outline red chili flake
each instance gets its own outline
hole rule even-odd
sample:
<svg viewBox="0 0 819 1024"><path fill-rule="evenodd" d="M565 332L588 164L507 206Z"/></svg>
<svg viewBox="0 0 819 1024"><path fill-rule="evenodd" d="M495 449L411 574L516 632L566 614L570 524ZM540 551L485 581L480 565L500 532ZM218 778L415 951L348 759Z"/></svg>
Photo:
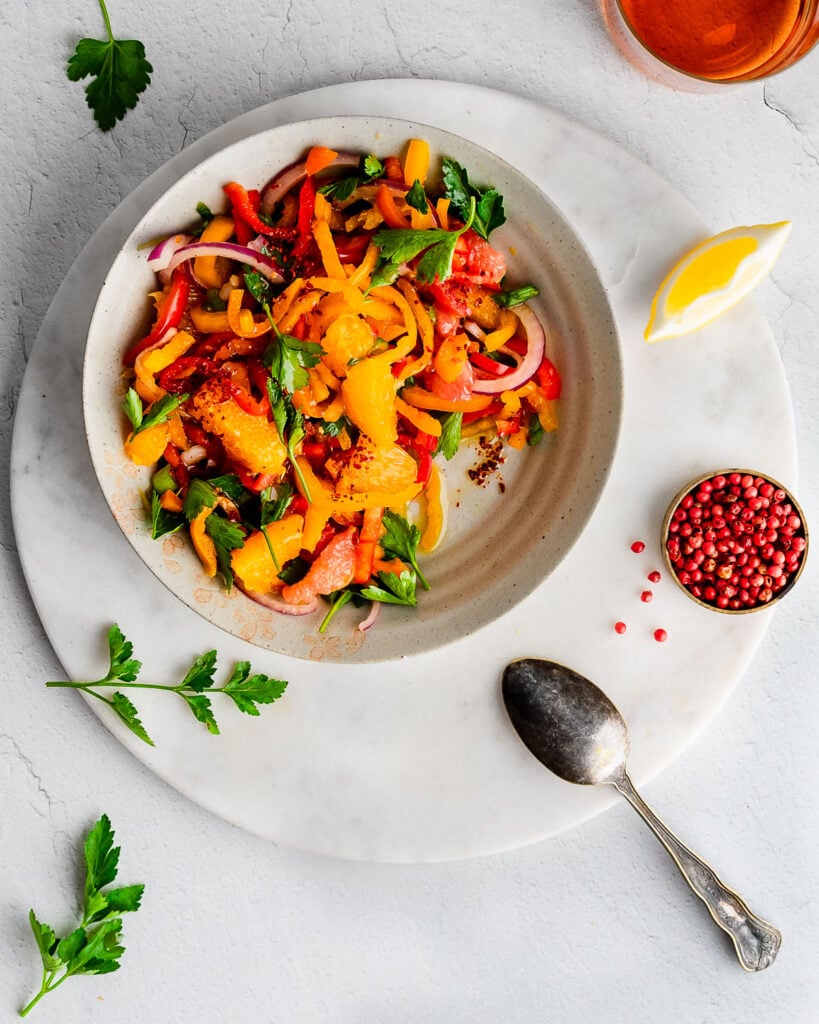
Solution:
<svg viewBox="0 0 819 1024"><path fill-rule="evenodd" d="M666 641L668 635L665 629L659 628L654 631L653 636L656 642L662 642Z"/></svg>
<svg viewBox="0 0 819 1024"><path fill-rule="evenodd" d="M661 574L658 570L654 570L648 574L647 579L651 582L656 584L661 581Z"/></svg>
<svg viewBox="0 0 819 1024"><path fill-rule="evenodd" d="M652 601L653 597L653 592L650 590L644 590L641 594L641 601L644 603L648 603Z"/></svg>
<svg viewBox="0 0 819 1024"><path fill-rule="evenodd" d="M645 549L645 543L639 540L631 543L631 550L636 553L642 553Z"/></svg>
<svg viewBox="0 0 819 1024"><path fill-rule="evenodd" d="M619 621L614 624L614 628L615 632L621 635L625 633L627 629L626 622Z"/></svg>

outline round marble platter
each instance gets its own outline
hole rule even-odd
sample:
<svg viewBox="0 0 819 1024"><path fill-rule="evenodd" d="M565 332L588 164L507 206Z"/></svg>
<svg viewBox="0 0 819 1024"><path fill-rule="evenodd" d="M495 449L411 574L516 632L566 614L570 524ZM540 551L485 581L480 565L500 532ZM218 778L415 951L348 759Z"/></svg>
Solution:
<svg viewBox="0 0 819 1024"><path fill-rule="evenodd" d="M712 232L679 194L653 171L607 140L530 101L480 87L436 81L391 80L342 84L283 99L239 117L190 146L144 182L106 221L76 260L53 302L32 352L17 410L12 463L13 518L23 569L49 638L70 679L96 679L106 671L106 629L115 621L133 642L145 682L179 680L195 654L216 647L222 673L240 658L291 683L284 698L254 719L219 704L220 737L211 736L167 695L143 691L134 700L157 747L141 744L95 701L92 709L137 757L177 789L229 821L278 843L344 858L401 862L441 861L515 848L573 826L613 804L614 793L570 786L550 775L523 747L506 718L499 693L502 669L513 657L539 656L566 663L596 681L620 707L632 730L631 774L640 785L667 765L715 715L738 683L770 621L773 609L746 616L719 615L696 606L668 578L655 585L652 603L640 602L648 571L662 568L658 531L666 505L684 482L705 471L735 465L755 467L796 489L796 454L789 395L774 339L752 299L693 336L648 347L641 338L655 285L680 255ZM461 135L501 155L540 186L572 224L596 263L617 320L623 351L625 403L620 444L603 497L578 543L548 580L516 608L466 638L434 651L396 661L357 666L279 656L217 629L172 596L133 552L104 502L86 449L81 408L81 370L85 337L98 290L117 251L146 209L196 163L232 142L273 126L314 117L350 114L408 117ZM655 627L667 629L667 643L652 640ZM647 543L641 555L630 551L635 538ZM629 629L621 637L611 626L625 620Z"/></svg>

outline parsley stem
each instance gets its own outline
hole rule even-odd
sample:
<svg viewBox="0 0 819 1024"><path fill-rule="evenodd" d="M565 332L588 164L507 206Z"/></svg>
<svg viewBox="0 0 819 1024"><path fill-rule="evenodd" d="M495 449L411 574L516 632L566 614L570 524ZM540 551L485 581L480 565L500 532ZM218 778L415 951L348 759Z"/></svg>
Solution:
<svg viewBox="0 0 819 1024"><path fill-rule="evenodd" d="M114 42L114 38L108 12L104 0L99 0L99 4L101 9L105 24L105 25L109 40L113 43Z"/></svg>
<svg viewBox="0 0 819 1024"><path fill-rule="evenodd" d="M100 686L107 686L121 688L157 690L175 692L183 696L187 694L194 695L200 692L189 687L174 686L169 684L150 684L134 682L127 682L115 679L105 679L93 682L52 681L45 683L46 687L57 688L70 688L79 689L110 704L109 700L90 688ZM224 687L207 687L207 694L230 692Z"/></svg>
<svg viewBox="0 0 819 1024"><path fill-rule="evenodd" d="M19 1016L24 1018L30 1012L43 996L53 991L61 985L69 976L68 970L58 979L54 981L57 972L54 971L47 975L44 969L41 989L29 1003L20 1011Z"/></svg>

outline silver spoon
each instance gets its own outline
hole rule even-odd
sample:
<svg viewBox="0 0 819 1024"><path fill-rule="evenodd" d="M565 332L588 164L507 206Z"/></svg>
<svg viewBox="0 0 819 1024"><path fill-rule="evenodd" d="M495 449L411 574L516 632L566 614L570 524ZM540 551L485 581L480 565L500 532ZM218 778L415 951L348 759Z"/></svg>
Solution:
<svg viewBox="0 0 819 1024"><path fill-rule="evenodd" d="M774 961L781 943L781 934L774 926L753 915L739 895L724 885L711 868L684 845L640 798L625 770L629 746L627 727L619 711L597 686L575 671L553 662L539 659L519 659L504 670L502 685L503 697L511 722L530 751L552 772L569 782L585 785L611 783L638 812L670 854L694 893L702 899L715 922L732 938L741 966L748 971L763 970Z"/></svg>

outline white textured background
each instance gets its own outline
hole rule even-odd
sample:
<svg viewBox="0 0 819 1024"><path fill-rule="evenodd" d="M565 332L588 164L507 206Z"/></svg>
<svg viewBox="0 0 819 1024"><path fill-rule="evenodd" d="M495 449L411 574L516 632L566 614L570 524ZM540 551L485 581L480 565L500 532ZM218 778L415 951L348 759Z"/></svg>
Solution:
<svg viewBox="0 0 819 1024"><path fill-rule="evenodd" d="M792 600L784 602L748 674L717 720L644 794L694 847L786 936L780 958L768 972L748 977L663 853L624 805L566 835L502 856L437 866L407 867L349 864L277 848L214 819L154 778L105 731L76 695L47 692L41 683L62 674L32 606L18 565L5 484L0 511L2 698L0 708L0 1020L10 1020L40 982L26 917L29 905L57 928L68 926L77 907L79 839L103 809L109 811L123 846L121 880L149 883L144 909L126 921L124 969L112 977L73 980L34 1011L40 1021L174 1022L473 1022L590 1021L814 1024L819 1018L819 942L817 932L819 726L816 554ZM696 96L660 87L630 68L612 44L594 0L493 3L419 0L409 6L326 0L278 2L110 0L115 33L143 40L155 70L152 84L126 121L105 137L95 130L80 85L67 82L64 64L80 35L102 35L102 23L94 0L47 3L8 0L0 10L2 134L0 157L0 460L6 481L15 400L37 329L63 276L88 238L123 197L170 156L220 123L270 100L332 83L383 77L442 78L500 88L554 107L629 149L673 183L716 229L790 218L795 230L771 278L756 293L777 337L793 396L800 451L800 498L811 522L819 494L817 315L819 301L819 53L767 83Z"/></svg>

